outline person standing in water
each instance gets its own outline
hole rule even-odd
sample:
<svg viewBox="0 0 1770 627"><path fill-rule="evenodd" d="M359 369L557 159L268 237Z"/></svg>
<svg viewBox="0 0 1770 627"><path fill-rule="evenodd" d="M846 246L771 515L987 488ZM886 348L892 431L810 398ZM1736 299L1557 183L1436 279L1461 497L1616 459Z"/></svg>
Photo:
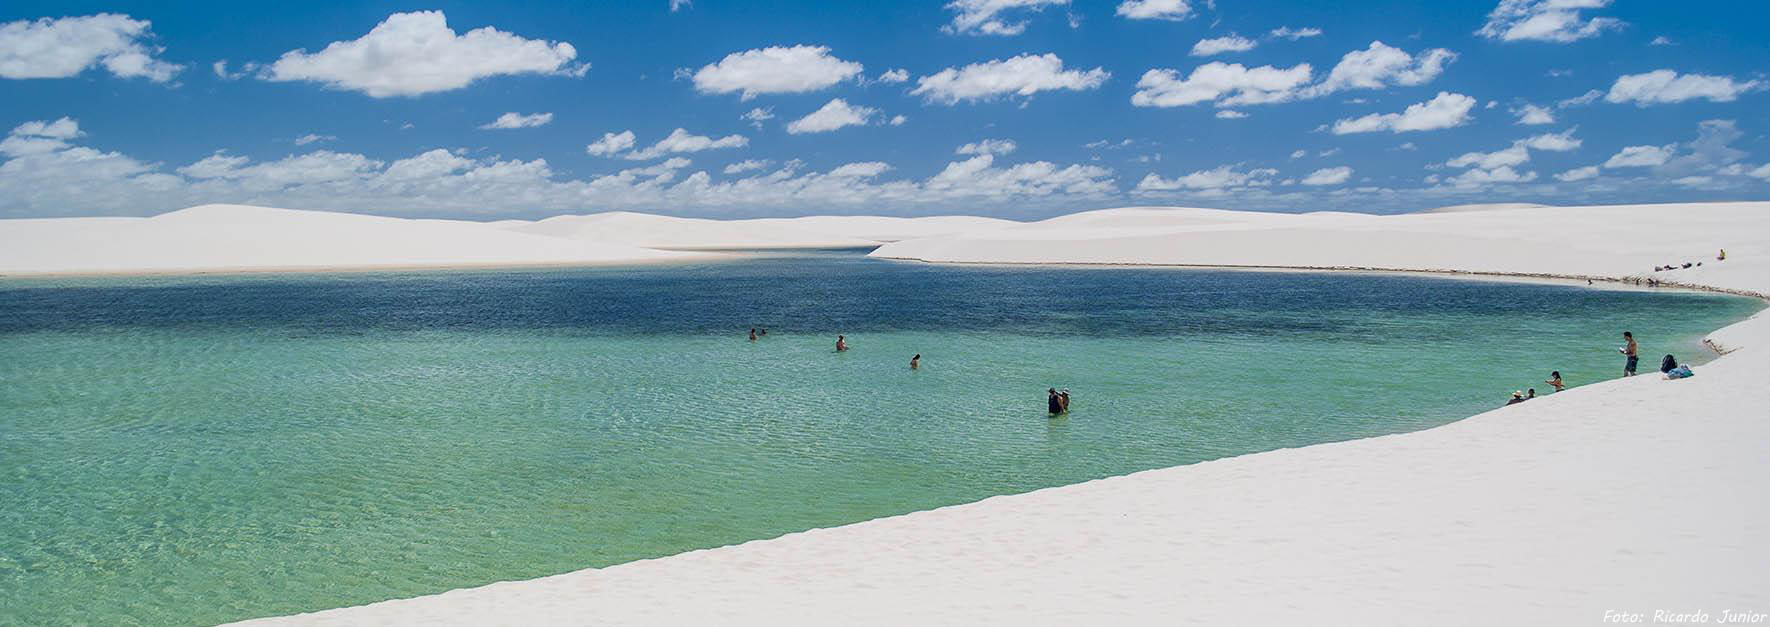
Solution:
<svg viewBox="0 0 1770 627"><path fill-rule="evenodd" d="M1063 414L1069 412L1070 400L1070 395L1069 390L1065 389L1059 392L1058 396Z"/></svg>
<svg viewBox="0 0 1770 627"><path fill-rule="evenodd" d="M1552 386L1555 392L1559 392L1564 390L1564 384L1561 375L1558 371L1552 371L1549 379L1544 382Z"/></svg>
<svg viewBox="0 0 1770 627"><path fill-rule="evenodd" d="M748 339L753 342L757 340L757 332L755 328L750 329L750 330Z"/></svg>
<svg viewBox="0 0 1770 627"><path fill-rule="evenodd" d="M909 366L911 370L918 370L919 366L920 354L915 354L909 362Z"/></svg>
<svg viewBox="0 0 1770 627"><path fill-rule="evenodd" d="M1638 346L1630 331L1624 331L1623 336L1627 345L1619 350L1627 357L1623 376L1627 377L1636 375L1638 360Z"/></svg>
<svg viewBox="0 0 1770 627"><path fill-rule="evenodd" d="M845 341L845 336L839 334L836 344L836 351L841 352L848 350L848 347Z"/></svg>
<svg viewBox="0 0 1770 627"><path fill-rule="evenodd" d="M1060 396L1055 388L1048 388L1048 413L1055 416L1064 413L1065 410Z"/></svg>

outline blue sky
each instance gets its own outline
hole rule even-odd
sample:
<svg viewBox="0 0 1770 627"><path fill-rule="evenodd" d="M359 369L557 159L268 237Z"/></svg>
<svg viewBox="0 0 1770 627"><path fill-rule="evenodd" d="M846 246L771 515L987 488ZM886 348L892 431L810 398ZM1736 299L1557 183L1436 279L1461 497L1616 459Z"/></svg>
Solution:
<svg viewBox="0 0 1770 627"><path fill-rule="evenodd" d="M1346 210L1384 213L1471 202L1607 203L1770 198L1770 42L1767 5L1754 1L1492 0L1461 2L1263 2L1228 0L960 0L953 2L608 2L461 4L36 3L0 4L0 172L0 217L147 215L209 202L485 219L618 210L721 217L856 213L907 215L963 213L1029 218L1114 206L1175 205L1287 211Z"/></svg>

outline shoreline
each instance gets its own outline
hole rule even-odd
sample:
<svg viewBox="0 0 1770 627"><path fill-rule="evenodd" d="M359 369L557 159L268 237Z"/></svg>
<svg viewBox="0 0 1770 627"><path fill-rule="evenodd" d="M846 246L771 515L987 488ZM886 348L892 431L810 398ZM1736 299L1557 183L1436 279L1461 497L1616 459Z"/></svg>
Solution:
<svg viewBox="0 0 1770 627"><path fill-rule="evenodd" d="M847 566L842 559L818 559L809 544L832 550L858 543L838 536L868 534L904 541L916 535L887 528L936 526L942 532L954 532L966 526L955 521L1008 509L1008 518L1019 523L1036 522L1051 504L1034 502L1123 489L1129 483L1173 480L1303 455L1331 458L1350 448L1382 448L1417 437L1463 439L1457 432L1485 428L1489 422L1515 420L1522 411L1541 413L1543 407L1600 401L1616 389L1659 381L1654 371L1631 378L1613 378L1538 397L1535 404L1499 407L1422 430L1259 452L1137 472L1015 494L991 496L974 501L832 527L811 529L729 545L522 580L503 581L428 595L292 615L244 620L229 625L375 624L389 622L468 624L504 621L574 623L596 614L607 620L655 624L697 620L747 624L823 622L834 616L853 616L852 606L825 603L822 611L806 611L805 604L779 599L744 602L739 594L722 598L730 604L695 602L684 608L653 607L615 591L626 581L644 578L672 589L685 580L698 587L717 589L759 564L770 564L769 558L812 560L827 569L831 563L843 564L835 571L851 586L863 590L856 596L873 602L857 622L864 624L895 624L907 621L958 623L1014 621L1044 623L1059 615L1027 609L1041 604L1026 599L1006 605L997 597L982 605L995 609L969 618L893 605L873 592L882 587L864 580L863 570ZM1637 287L1621 279L1536 273L1507 273L1377 268L1268 266L1189 264L1105 264L948 262L887 258L894 261L1016 266L1160 267L1301 272L1370 272L1438 278L1490 278L1501 282L1530 283L1594 280L1601 289ZM1755 290L1684 284L1667 288L1752 297L1767 307L1704 335L1703 343L1716 353L1701 371L1747 368L1737 351L1770 341L1770 295ZM1115 612L1094 606L1071 608L1070 621L1115 616L1136 622L1191 623L1199 615L1148 611L1147 605L1131 613L1114 601ZM1256 620L1304 620L1317 612L1252 610ZM1463 615L1434 620L1444 624L1493 624L1492 619ZM1365 620L1393 620L1394 611L1365 612ZM1204 623L1247 620L1244 614L1225 614ZM796 593L779 589L783 582L760 585L788 598ZM995 557L1017 561L1023 555L1011 551ZM1416 608L1453 615L1451 608ZM1520 623L1516 613L1502 613L1508 622ZM913 575L929 575L931 571L917 568ZM1090 597L1104 606L1108 597Z"/></svg>

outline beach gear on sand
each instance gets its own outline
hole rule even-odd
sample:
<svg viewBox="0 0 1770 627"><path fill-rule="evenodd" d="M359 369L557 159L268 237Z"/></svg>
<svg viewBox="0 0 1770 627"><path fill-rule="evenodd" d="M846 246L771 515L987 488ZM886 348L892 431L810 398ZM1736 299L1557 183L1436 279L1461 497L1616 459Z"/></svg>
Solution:
<svg viewBox="0 0 1770 627"><path fill-rule="evenodd" d="M1678 379L1691 377L1695 375L1690 367L1686 365L1680 365L1665 372L1668 379Z"/></svg>

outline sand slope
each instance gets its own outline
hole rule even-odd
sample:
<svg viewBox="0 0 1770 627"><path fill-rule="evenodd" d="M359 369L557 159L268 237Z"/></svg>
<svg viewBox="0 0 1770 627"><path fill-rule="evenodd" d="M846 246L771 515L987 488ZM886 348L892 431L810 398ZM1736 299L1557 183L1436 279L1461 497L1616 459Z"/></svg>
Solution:
<svg viewBox="0 0 1770 627"><path fill-rule="evenodd" d="M1770 314L1762 314L1709 336L1731 353L1681 382L1645 376L1590 385L1421 432L1262 453L1039 491L729 547L411 599L261 621L254 624L1258 624L1513 625L1602 624L1606 610L1642 613L1639 623L1652 624L1654 610L1675 611L1770 610L1770 500L1762 496L1770 468ZM1519 209L1376 217L1332 214L1285 216L1204 210L1117 210L1082 214L975 235L908 241L880 248L880 256L966 261L1222 264L1561 273L1624 277L1652 269L1652 260L1697 259L1727 245L1731 260L1677 278L1715 288L1770 294L1770 239L1765 202L1728 205Z"/></svg>
<svg viewBox="0 0 1770 627"><path fill-rule="evenodd" d="M716 250L729 249L854 248L871 248L885 242L921 237L977 232L1019 224L1001 219L959 216L913 218L858 216L819 216L796 218L721 220L673 217L626 212L609 212L596 214L559 216L532 222L503 221L498 225L519 232L597 242L612 242L651 248Z"/></svg>
<svg viewBox="0 0 1770 627"><path fill-rule="evenodd" d="M680 259L690 255L606 242L587 243L510 231L479 223L442 220L416 220L330 212L288 210L236 205L204 205L147 218L83 218L0 220L0 274L99 273L351 269L410 267L448 267L623 263Z"/></svg>

